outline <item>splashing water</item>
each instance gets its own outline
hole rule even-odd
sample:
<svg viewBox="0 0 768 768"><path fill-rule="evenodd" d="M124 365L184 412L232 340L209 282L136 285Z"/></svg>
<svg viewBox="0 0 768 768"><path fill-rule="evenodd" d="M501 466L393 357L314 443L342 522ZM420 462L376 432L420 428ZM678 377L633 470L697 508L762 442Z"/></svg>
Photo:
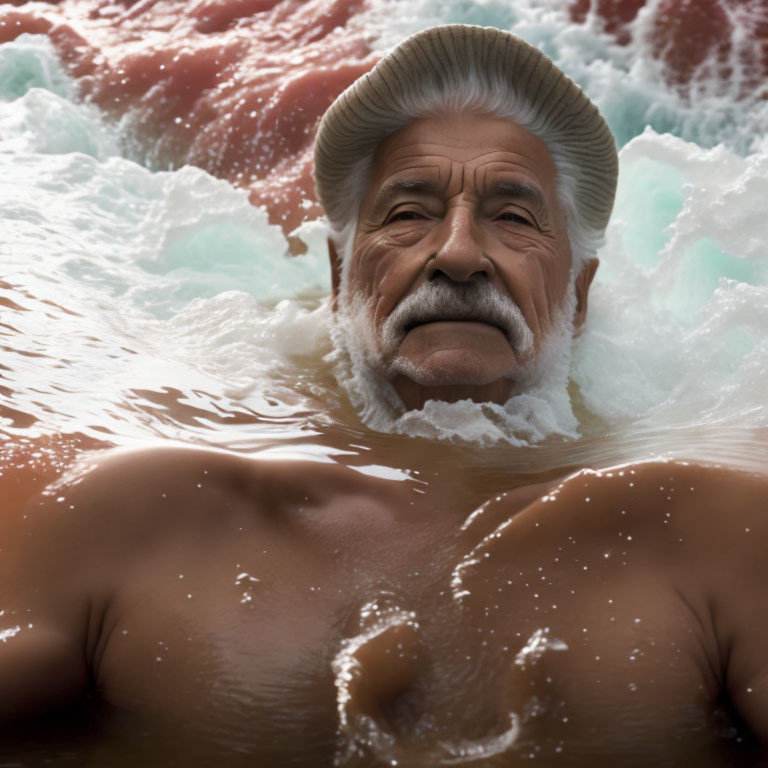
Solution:
<svg viewBox="0 0 768 768"><path fill-rule="evenodd" d="M329 277L322 222L307 220L296 232L308 252L293 258L284 232L239 189L196 168L153 171L131 160L126 137L94 107L77 101L78 90L46 37L23 35L0 47L0 193L2 200L3 385L0 394L4 433L16 439L69 433L114 446L160 438L249 450L290 443L302 456L334 456L337 449L323 443L327 425L341 424L357 442L368 433L335 383L327 356L330 350ZM394 0L378 0L354 18L354 27L378 50L431 23L461 21L509 28L542 48L593 96L623 144L617 206L592 292L587 327L576 344L570 380L570 400L531 401L528 432L492 408L467 404L433 420L430 435L487 444L545 445L519 460L547 465L573 461L604 461L684 451L698 455L705 434L708 455L736 454L768 423L764 384L768 367L768 223L762 209L768 193L767 101L758 93L738 100L703 70L685 95L666 84L646 33L654 6L634 19L632 43L620 46L595 20L575 25L560 2L437 2L426 0L410 3L406 14Z"/></svg>
<svg viewBox="0 0 768 768"><path fill-rule="evenodd" d="M499 733L473 740L452 739L441 733L433 733L434 723L409 720L406 735L387 719L381 704L407 693L415 678L424 672L420 662L419 623L416 614L400 607L392 594L384 594L364 605L360 611L361 630L343 643L332 664L337 694L337 708L340 740L334 763L339 768L370 765L372 758L385 765L433 764L438 765L468 765L504 754L515 747L520 731L520 716L515 712L507 713L508 726ZM563 650L563 642L547 638L547 630L538 630L528 641L517 657L535 663L546 650ZM413 743L403 744L404 734Z"/></svg>

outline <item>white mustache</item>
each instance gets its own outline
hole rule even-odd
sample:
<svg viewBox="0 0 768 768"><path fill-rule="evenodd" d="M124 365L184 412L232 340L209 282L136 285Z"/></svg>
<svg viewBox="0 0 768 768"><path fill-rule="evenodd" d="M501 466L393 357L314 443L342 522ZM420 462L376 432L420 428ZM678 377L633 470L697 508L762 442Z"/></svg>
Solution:
<svg viewBox="0 0 768 768"><path fill-rule="evenodd" d="M469 321L480 322L495 326L504 332L516 353L526 353L533 346L533 335L520 310L513 300L501 294L490 285L485 278L479 276L469 282L457 283L449 279L440 277L425 284L401 301L385 321L382 327L383 348L393 354L404 337L415 326L430 322L445 321Z"/></svg>

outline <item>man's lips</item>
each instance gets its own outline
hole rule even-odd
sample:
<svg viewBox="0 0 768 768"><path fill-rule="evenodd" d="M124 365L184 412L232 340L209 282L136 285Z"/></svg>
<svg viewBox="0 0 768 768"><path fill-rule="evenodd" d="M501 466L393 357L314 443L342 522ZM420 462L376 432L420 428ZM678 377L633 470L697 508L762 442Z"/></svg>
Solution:
<svg viewBox="0 0 768 768"><path fill-rule="evenodd" d="M408 334L414 329L428 325L439 323L454 324L452 323L483 325L496 329L500 332L510 341L508 331L497 323L474 317L461 318L453 317L440 317L436 318L424 319L407 324L404 328L404 335Z"/></svg>

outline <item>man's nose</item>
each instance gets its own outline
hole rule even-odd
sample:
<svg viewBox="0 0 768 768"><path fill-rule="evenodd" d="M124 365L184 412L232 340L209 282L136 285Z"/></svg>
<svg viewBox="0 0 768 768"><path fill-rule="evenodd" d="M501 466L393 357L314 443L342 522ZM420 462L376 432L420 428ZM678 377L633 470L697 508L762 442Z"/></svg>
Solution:
<svg viewBox="0 0 768 768"><path fill-rule="evenodd" d="M487 278L491 278L495 271L492 263L487 257L483 248L482 235L471 211L463 208L450 213L443 221L435 234L438 238L433 253L426 266L426 276L430 280L439 275L444 275L456 282L466 282L478 275L483 275Z"/></svg>

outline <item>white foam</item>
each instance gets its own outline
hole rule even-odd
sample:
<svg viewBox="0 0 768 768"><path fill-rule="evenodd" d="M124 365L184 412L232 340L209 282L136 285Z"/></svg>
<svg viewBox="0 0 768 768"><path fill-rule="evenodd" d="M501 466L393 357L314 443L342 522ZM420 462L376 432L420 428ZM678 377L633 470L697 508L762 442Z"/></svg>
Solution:
<svg viewBox="0 0 768 768"><path fill-rule="evenodd" d="M310 247L306 257L288 257L286 240L244 193L194 168L156 174L116 154L120 141L94 111L73 101L73 89L44 38L24 38L0 48L0 256L3 261L3 295L28 311L3 310L7 324L3 404L36 420L33 425L7 417L2 424L20 434L82 431L118 442L160 436L183 440L237 442L257 415L265 418L259 429L277 429L281 419L299 426L350 416L322 358L330 349L329 282L323 223L304 224L298 233ZM664 429L670 425L723 429L768 425L764 383L768 369L768 221L768 146L763 119L768 103L740 102L702 86L687 104L663 86L646 52L619 48L594 28L570 25L555 4L418 0L395 18L384 0L377 0L362 22L382 44L435 21L466 21L510 27L538 43L588 88L624 139L642 132L623 148L617 208L592 293L586 329L576 345L572 375L586 409L611 430ZM478 404L429 404L422 416L406 415L397 429L408 434L491 443L499 441L537 443L552 435L573 440L579 433L561 369L561 382L546 395L533 391L516 400L513 410ZM243 427L171 419L157 402L165 391L202 414L237 413L252 419ZM641 131L647 121L682 132L688 139ZM726 143L707 150L688 140L697 137L708 144Z"/></svg>
<svg viewBox="0 0 768 768"><path fill-rule="evenodd" d="M13 41L0 45L0 102L10 102L22 98L32 89L41 89L69 100L73 99L75 91L73 81L65 72L56 55L51 41L45 35L33 35L25 33L20 35Z"/></svg>
<svg viewBox="0 0 768 768"><path fill-rule="evenodd" d="M767 424L759 373L768 366L768 348L765 341L768 317L768 226L763 203L768 193L768 156L760 153L743 158L722 146L707 151L673 136L659 136L649 131L626 146L621 154L621 181L616 210L591 297L589 322L575 352L574 375L588 409L611 423L638 421L660 425L694 420L699 423L710 418L735 423L745 419L752 425Z"/></svg>

